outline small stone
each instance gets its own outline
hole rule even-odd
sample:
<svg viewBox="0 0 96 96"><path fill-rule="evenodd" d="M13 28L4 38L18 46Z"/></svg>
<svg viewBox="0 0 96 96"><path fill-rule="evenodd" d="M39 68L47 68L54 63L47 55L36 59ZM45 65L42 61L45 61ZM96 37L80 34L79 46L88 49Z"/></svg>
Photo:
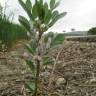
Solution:
<svg viewBox="0 0 96 96"><path fill-rule="evenodd" d="M43 72L39 75L44 78L48 78L50 76L50 72L46 71L44 72Z"/></svg>
<svg viewBox="0 0 96 96"><path fill-rule="evenodd" d="M90 83L96 83L96 78L92 78L91 80L90 78Z"/></svg>
<svg viewBox="0 0 96 96"><path fill-rule="evenodd" d="M72 92L73 94L76 93L76 90L73 90Z"/></svg>
<svg viewBox="0 0 96 96"><path fill-rule="evenodd" d="M59 86L66 83L66 80L63 78L58 78L56 82L57 86Z"/></svg>
<svg viewBox="0 0 96 96"><path fill-rule="evenodd" d="M29 56L27 52L24 52L23 56L26 57L28 57Z"/></svg>

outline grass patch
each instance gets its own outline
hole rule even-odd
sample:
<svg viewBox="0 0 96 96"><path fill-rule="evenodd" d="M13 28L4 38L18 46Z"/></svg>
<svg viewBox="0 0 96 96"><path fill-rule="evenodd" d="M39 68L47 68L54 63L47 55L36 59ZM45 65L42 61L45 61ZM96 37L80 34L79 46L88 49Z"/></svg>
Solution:
<svg viewBox="0 0 96 96"><path fill-rule="evenodd" d="M18 24L13 23L8 20L4 18L0 17L0 41L2 41L2 43L0 43L0 44L4 44L2 45L6 44L4 45L8 48L7 49L11 47L13 43L14 44L16 41L20 40L23 40L28 39L27 33L26 29L22 26ZM1 49L2 51L2 46L0 47Z"/></svg>

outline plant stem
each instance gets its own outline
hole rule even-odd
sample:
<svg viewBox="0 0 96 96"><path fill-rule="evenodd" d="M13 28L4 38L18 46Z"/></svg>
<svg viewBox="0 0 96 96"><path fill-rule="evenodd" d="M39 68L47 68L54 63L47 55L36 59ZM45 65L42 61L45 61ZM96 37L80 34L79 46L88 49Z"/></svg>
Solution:
<svg viewBox="0 0 96 96"><path fill-rule="evenodd" d="M40 59L39 61L40 53L40 48L39 50L40 43L39 45L40 41L40 40L42 36L42 34L39 30L39 34L37 42L38 48L38 54L37 52L38 58L36 60L36 65L37 63L36 68L37 66L36 72L35 85L35 91L33 96L37 96L38 88L39 79L40 69Z"/></svg>
<svg viewBox="0 0 96 96"><path fill-rule="evenodd" d="M40 60L37 60L37 69L35 82L35 91L34 96L37 96L38 87L39 79L40 67Z"/></svg>

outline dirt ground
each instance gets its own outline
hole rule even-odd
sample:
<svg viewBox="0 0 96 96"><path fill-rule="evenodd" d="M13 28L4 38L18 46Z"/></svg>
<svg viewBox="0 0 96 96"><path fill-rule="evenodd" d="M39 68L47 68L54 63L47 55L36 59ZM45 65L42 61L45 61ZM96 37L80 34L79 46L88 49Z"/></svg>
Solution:
<svg viewBox="0 0 96 96"><path fill-rule="evenodd" d="M43 92L43 87L41 90L43 93L44 94L40 96L49 96L46 94L50 94L50 96L96 96L96 43L94 42L89 42L91 43L86 42L70 41L65 41L62 48L64 48L63 49L59 56L60 63L56 65L56 67L54 71L52 84L50 93L47 93L45 89L46 89L48 84L50 73L52 68L50 68L46 71L42 72L41 75L43 78L41 85L45 88ZM19 59L22 57L20 57L26 50L23 48L19 48L21 47L14 49L15 50L2 54L4 53L0 53L0 92L0 96L24 96L24 83L27 79L28 80L32 79L31 74L23 59ZM54 53L51 55L55 56L60 48L57 49L52 51ZM60 82L60 78L62 79L63 77L63 81L61 80ZM29 96L31 95L26 95Z"/></svg>

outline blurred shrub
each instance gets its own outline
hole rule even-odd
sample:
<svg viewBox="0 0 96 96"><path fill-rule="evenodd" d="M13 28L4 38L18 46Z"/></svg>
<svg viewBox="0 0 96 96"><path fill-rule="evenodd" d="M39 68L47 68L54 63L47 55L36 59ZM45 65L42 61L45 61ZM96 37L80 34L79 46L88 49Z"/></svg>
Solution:
<svg viewBox="0 0 96 96"><path fill-rule="evenodd" d="M12 44L19 40L23 40L24 38L24 40L28 38L27 36L27 32L23 26L10 22L7 18L6 20L6 17L2 17L4 18L0 17L0 41L2 41L2 44L6 44L4 45L8 48L7 49L12 46Z"/></svg>
<svg viewBox="0 0 96 96"><path fill-rule="evenodd" d="M96 27L92 27L94 28L89 29L88 34L91 35L96 35Z"/></svg>

